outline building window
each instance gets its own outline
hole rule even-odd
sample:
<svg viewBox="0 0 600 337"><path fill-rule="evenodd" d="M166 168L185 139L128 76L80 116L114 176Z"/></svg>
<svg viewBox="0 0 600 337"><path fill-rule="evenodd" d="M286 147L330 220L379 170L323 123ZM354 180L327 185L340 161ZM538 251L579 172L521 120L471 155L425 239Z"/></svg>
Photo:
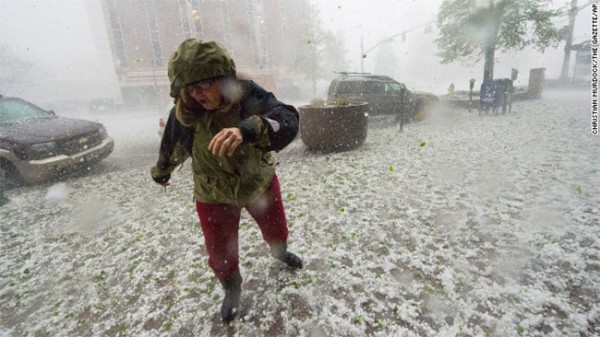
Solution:
<svg viewBox="0 0 600 337"><path fill-rule="evenodd" d="M234 58L233 51L233 38L231 28L231 14L229 8L229 0L222 0L222 15L223 19L222 23L223 27L224 45L230 52Z"/></svg>
<svg viewBox="0 0 600 337"><path fill-rule="evenodd" d="M109 28L114 42L114 46L117 57L119 67L125 68L128 66L126 50L124 44L124 39L119 17L118 1L116 0L105 1L106 5L106 9L108 14L110 27Z"/></svg>
<svg viewBox="0 0 600 337"><path fill-rule="evenodd" d="M251 17L253 16L255 11L254 0L248 0L248 12Z"/></svg>
<svg viewBox="0 0 600 337"><path fill-rule="evenodd" d="M278 4L280 19L281 26L284 28L288 25L288 9L286 5L285 0L279 0L278 3Z"/></svg>
<svg viewBox="0 0 600 337"><path fill-rule="evenodd" d="M269 56L268 47L267 36L264 34L262 34L260 40L261 54L260 56L262 65L269 66L270 66L270 60Z"/></svg>
<svg viewBox="0 0 600 337"><path fill-rule="evenodd" d="M190 2L192 6L191 15L192 13L192 19L195 35L197 37L203 40L204 36L202 28L200 4L200 0L191 0Z"/></svg>
<svg viewBox="0 0 600 337"><path fill-rule="evenodd" d="M153 58L152 63L153 67L161 67L165 64L163 64L162 54L160 46L160 34L157 22L156 11L153 0L144 0L144 9L150 35L153 54Z"/></svg>
<svg viewBox="0 0 600 337"><path fill-rule="evenodd" d="M181 24L181 28L185 39L192 37L192 33L189 21L187 16L188 10L187 4L188 0L179 0L178 3L180 18Z"/></svg>

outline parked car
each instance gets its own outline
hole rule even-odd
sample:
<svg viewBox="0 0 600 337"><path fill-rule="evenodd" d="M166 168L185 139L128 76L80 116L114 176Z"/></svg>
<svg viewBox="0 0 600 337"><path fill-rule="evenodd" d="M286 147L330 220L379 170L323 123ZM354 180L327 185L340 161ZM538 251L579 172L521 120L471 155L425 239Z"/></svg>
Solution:
<svg viewBox="0 0 600 337"><path fill-rule="evenodd" d="M0 184L13 185L37 184L56 176L88 166L100 161L105 158L114 150L114 140L108 136L104 126L100 123L78 119L59 117L52 111L45 110L31 103L19 98L0 97Z"/></svg>
<svg viewBox="0 0 600 337"><path fill-rule="evenodd" d="M395 115L403 117L404 120L411 120L418 119L418 115L423 112L432 105L438 102L439 98L435 95L430 93L410 91L405 85L388 76L382 75L374 75L367 73L357 73L343 72L331 82L328 91L327 102L335 102L340 99L349 100L355 102L367 102L370 106L370 110L369 115Z"/></svg>

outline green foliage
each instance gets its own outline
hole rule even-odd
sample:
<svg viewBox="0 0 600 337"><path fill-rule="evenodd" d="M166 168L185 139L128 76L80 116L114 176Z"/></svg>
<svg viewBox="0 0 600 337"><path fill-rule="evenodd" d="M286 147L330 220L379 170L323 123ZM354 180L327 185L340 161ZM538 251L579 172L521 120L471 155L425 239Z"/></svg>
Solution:
<svg viewBox="0 0 600 337"><path fill-rule="evenodd" d="M469 0L444 0L437 15L437 24L440 31L440 35L436 42L440 51L439 55L442 59L442 63L449 63L458 60L468 63L479 61L484 54L487 61L493 61L493 56L496 49L503 51L514 50L520 50L528 46L532 46L543 52L547 47L558 45L567 30L565 26L559 27L559 21L567 9L552 9L552 0L501 0L486 2L487 6L481 6L482 2Z"/></svg>
<svg viewBox="0 0 600 337"><path fill-rule="evenodd" d="M342 106L347 106L353 103L351 99L347 97L341 96L339 97L337 97L334 103L335 105Z"/></svg>
<svg viewBox="0 0 600 337"><path fill-rule="evenodd" d="M337 97L335 101L329 103L329 105L342 106L348 106L354 104L353 100L348 97L342 96L341 97ZM310 101L309 106L309 107L316 108L323 108L328 106L328 103L322 99L318 98L315 98Z"/></svg>
<svg viewBox="0 0 600 337"><path fill-rule="evenodd" d="M325 107L325 100L318 98L314 98L316 99L312 99L309 105L310 107L314 107L318 108L321 107Z"/></svg>
<svg viewBox="0 0 600 337"><path fill-rule="evenodd" d="M161 327L162 330L166 331L170 331L172 329L173 323L170 321L166 321L166 323L165 321Z"/></svg>
<svg viewBox="0 0 600 337"><path fill-rule="evenodd" d="M103 281L106 278L107 274L105 270L101 270L100 272L94 274L93 279L94 277L94 281L99 282Z"/></svg>

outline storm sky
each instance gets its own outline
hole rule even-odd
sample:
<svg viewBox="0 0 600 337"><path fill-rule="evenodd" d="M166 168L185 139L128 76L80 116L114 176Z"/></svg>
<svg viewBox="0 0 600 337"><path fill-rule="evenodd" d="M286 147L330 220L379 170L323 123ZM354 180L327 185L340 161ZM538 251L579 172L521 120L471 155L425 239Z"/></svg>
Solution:
<svg viewBox="0 0 600 337"><path fill-rule="evenodd" d="M9 94L39 101L64 100L82 98L106 97L118 94L118 84L114 68L105 26L102 17L91 13L102 14L99 1L57 0L0 0L0 46L4 46L18 57L31 62L32 67L23 73L28 85L14 88Z"/></svg>
<svg viewBox="0 0 600 337"><path fill-rule="evenodd" d="M408 31L405 42L400 36L389 43L399 64L391 69L395 78L419 89L427 89L439 94L443 93L451 81L456 83L457 89L466 89L470 78L482 79L483 61L471 66L464 66L458 63L451 65L440 65L440 58L436 57L437 49L435 42L437 28L435 24L438 9L443 1L439 0L420 1L416 0L380 0L367 3L360 0L325 0L327 1L312 1L319 10L325 28L334 32L342 31L345 36L346 46L353 71L360 71L361 37L365 51L385 39L401 32ZM560 76L564 52L564 41L556 49L550 48L543 54L531 48L504 54L497 52L494 77L510 77L510 68L517 68L520 74L516 85L527 85L529 68L546 68L546 78L556 78ZM589 5L577 14L573 40L575 44L591 37L591 9ZM382 49L389 50L390 46L382 44L371 51L364 60L364 70L372 73L378 60L378 54ZM571 0L555 0L554 5L558 7L570 4ZM426 34L424 24L433 23L433 32ZM587 4L587 0L579 0L579 6ZM575 53L570 56L574 63Z"/></svg>
<svg viewBox="0 0 600 337"><path fill-rule="evenodd" d="M105 28L101 16L89 13L101 13L99 1L57 0L0 0L0 45L5 46L18 56L32 62L32 68L23 75L32 83L28 88L17 88L11 94L24 96L29 98L41 96L45 100L84 96L111 96L118 92L117 80L114 72ZM420 27L406 34L405 42L399 37L392 42L373 49L364 61L364 71L386 72L410 87L442 94L450 82L456 82L457 89L465 89L470 78L482 78L482 61L470 67L459 65L441 65L435 55L437 51L434 41L437 29L433 23L433 32L427 34L423 26L435 20L441 0L422 1L412 0L380 0L368 2L360 0L313 0L325 29L343 33L351 71L361 71L360 53L361 39L366 50L382 40L398 33ZM546 78L557 78L560 74L564 42L555 49L547 50L544 54L528 49L507 54L498 54L494 77L509 77L511 68L519 68L520 76L516 85L527 83L529 68L546 67ZM577 15L574 43L580 42L590 37L591 25L591 10L589 6ZM385 69L378 54L391 51L398 62ZM556 0L556 6L567 4L569 0ZM588 1L579 0L583 5ZM380 66L375 69L375 62Z"/></svg>

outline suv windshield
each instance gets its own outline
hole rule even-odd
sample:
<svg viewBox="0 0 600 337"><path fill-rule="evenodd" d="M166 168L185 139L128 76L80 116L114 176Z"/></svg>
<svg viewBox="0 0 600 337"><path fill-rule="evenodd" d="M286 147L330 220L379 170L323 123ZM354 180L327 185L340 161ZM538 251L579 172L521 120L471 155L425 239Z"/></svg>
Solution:
<svg viewBox="0 0 600 337"><path fill-rule="evenodd" d="M26 102L19 99L2 99L0 102L0 123L16 123L24 121L29 119L40 118L45 118L52 117L52 114L32 104Z"/></svg>

